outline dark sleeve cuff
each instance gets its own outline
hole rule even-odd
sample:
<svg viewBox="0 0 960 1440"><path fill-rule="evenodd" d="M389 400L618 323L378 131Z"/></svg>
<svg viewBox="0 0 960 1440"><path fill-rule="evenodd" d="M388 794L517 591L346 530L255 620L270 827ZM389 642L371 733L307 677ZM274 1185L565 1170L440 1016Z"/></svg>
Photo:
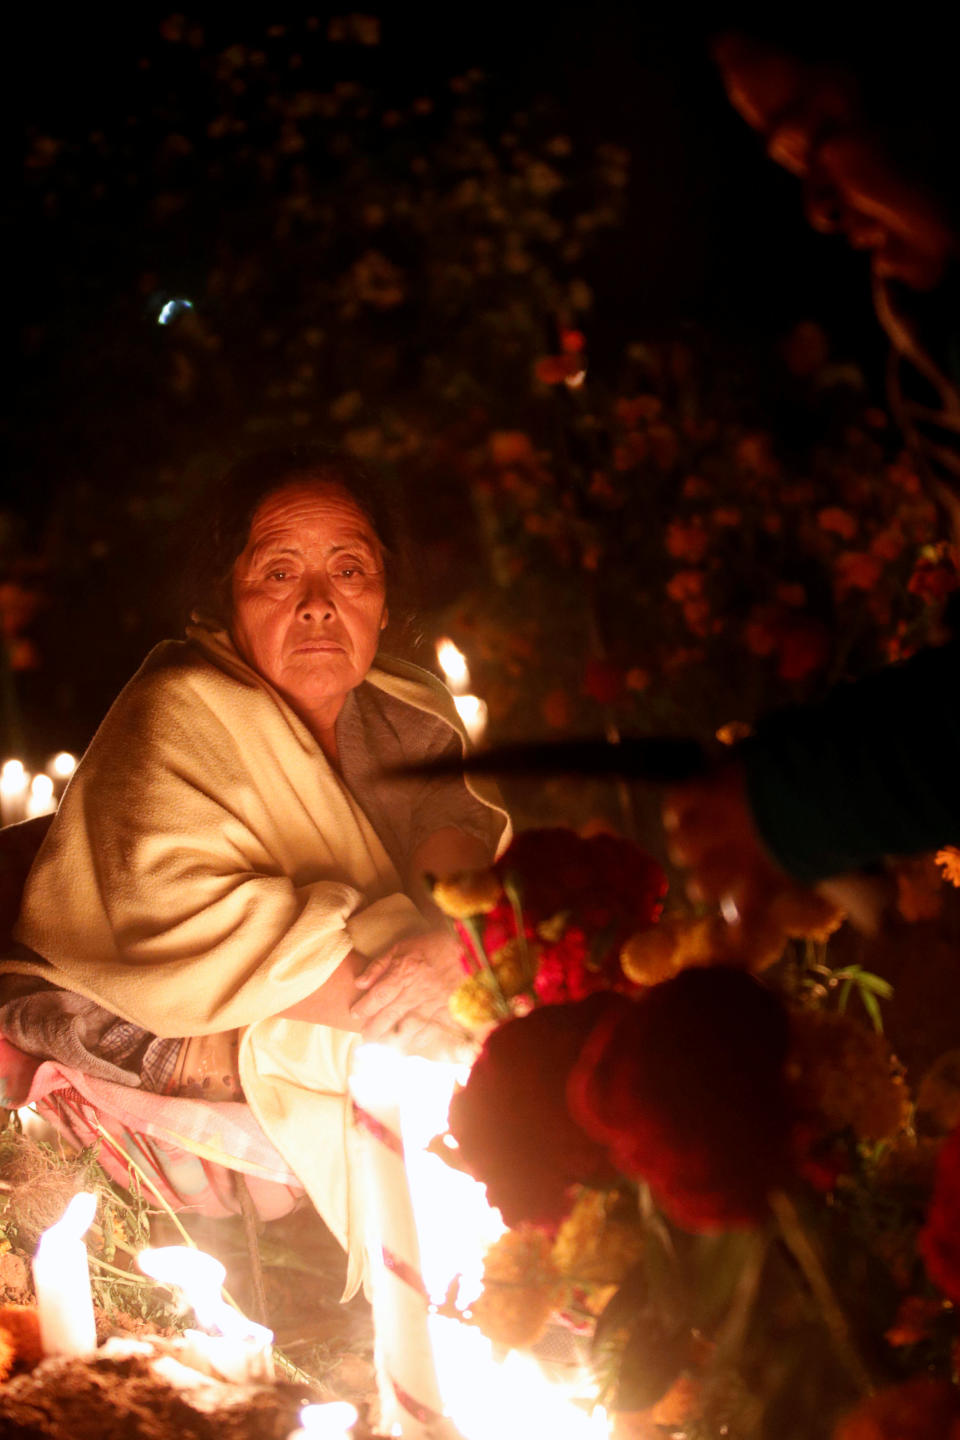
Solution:
<svg viewBox="0 0 960 1440"><path fill-rule="evenodd" d="M888 855L915 855L960 842L960 645L955 641L833 691L823 704L784 711L771 717L737 750L745 768L748 795L758 829L773 858L792 876L807 884L868 865Z"/></svg>

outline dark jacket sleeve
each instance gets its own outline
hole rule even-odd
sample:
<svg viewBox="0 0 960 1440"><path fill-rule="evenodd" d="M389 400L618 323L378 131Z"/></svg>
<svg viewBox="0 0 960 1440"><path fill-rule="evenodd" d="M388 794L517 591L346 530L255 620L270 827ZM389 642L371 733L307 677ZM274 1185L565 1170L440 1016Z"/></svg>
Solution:
<svg viewBox="0 0 960 1440"><path fill-rule="evenodd" d="M770 717L740 749L754 818L770 853L787 872L805 884L853 870L890 855L912 855L960 843L960 641L956 640L834 690L821 705L791 709Z"/></svg>

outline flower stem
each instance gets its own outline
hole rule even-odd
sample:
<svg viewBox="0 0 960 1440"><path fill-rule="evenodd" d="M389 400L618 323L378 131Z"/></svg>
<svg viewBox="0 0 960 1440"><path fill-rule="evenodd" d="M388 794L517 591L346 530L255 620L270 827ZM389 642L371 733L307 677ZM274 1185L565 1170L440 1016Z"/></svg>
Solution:
<svg viewBox="0 0 960 1440"><path fill-rule="evenodd" d="M833 1339L840 1357L859 1390L867 1396L875 1392L875 1386L853 1340L847 1318L835 1294L820 1257L809 1237L792 1200L784 1191L776 1190L770 1193L770 1204L784 1241L803 1274L820 1309L825 1323Z"/></svg>

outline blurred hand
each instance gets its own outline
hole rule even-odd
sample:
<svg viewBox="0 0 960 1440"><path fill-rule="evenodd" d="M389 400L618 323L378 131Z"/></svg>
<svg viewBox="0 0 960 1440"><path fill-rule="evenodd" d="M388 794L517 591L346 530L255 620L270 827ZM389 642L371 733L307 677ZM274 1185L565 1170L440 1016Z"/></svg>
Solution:
<svg viewBox="0 0 960 1440"><path fill-rule="evenodd" d="M770 918L796 912L798 897L814 894L843 913L863 932L875 934L892 895L888 879L857 873L826 878L810 892L787 875L768 854L753 818L742 765L730 759L703 778L669 789L664 797L663 822L672 861L691 873L686 888L691 899L718 904L736 940L743 944L767 928Z"/></svg>
<svg viewBox="0 0 960 1440"><path fill-rule="evenodd" d="M733 923L740 915L757 913L780 890L792 883L767 853L753 819L741 765L730 760L703 778L667 790L662 817L672 862L691 872L686 888L691 899L717 903L727 919Z"/></svg>
<svg viewBox="0 0 960 1440"><path fill-rule="evenodd" d="M437 929L398 942L370 963L354 982L363 993L351 1006L351 1015L360 1023L362 1036L365 1041L393 1044L407 1052L425 1055L435 1059L464 1059L464 1039L449 1014L448 999L464 977L459 941L448 929Z"/></svg>

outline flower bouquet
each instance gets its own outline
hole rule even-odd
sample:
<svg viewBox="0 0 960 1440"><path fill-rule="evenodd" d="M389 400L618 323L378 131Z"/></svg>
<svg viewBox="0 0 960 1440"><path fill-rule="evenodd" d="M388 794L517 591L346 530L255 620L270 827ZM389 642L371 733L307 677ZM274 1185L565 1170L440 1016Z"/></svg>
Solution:
<svg viewBox="0 0 960 1440"><path fill-rule="evenodd" d="M832 973L825 963L824 935L835 922L815 897L782 899L761 945L745 936L739 954L714 916L661 915L666 884L657 864L624 839L549 830L522 833L492 870L436 881L433 896L461 931L468 974L452 1001L452 1013L484 1040L478 1057L451 1107L449 1125L458 1163L482 1181L509 1229L486 1255L483 1291L469 1317L501 1346L530 1348L553 1320L574 1326L589 1338L599 1397L613 1413L616 1435L740 1440L958 1440L960 1424L960 1052L943 1056L912 1094L883 1034L842 1007L855 986L875 1019L890 987L853 967ZM806 923L819 939L795 944Z"/></svg>

